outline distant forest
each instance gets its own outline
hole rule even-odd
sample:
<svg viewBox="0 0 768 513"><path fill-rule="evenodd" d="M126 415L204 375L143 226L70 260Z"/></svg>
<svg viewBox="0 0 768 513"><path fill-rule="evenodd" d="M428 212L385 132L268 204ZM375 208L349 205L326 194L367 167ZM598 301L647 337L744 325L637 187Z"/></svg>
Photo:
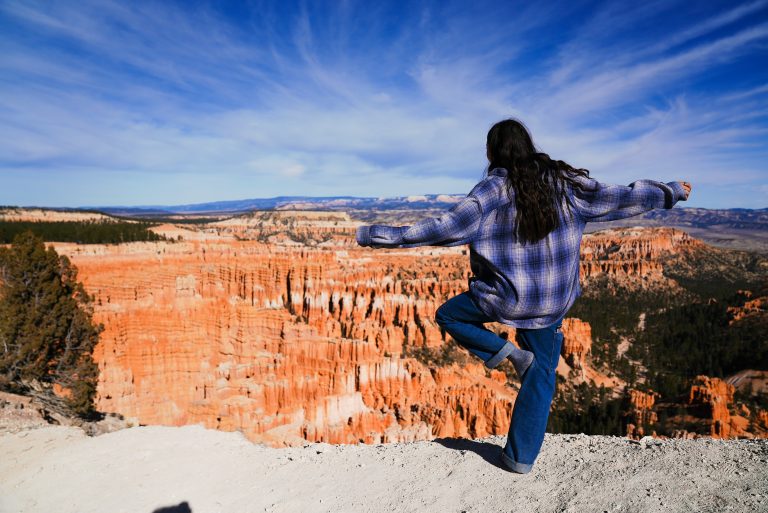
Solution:
<svg viewBox="0 0 768 513"><path fill-rule="evenodd" d="M735 283L713 277L705 283L683 283L690 292L706 290L707 294L696 294L696 301L653 291L616 292L601 291L599 281L593 290L578 298L568 315L589 322L592 328L593 342L591 357L594 365L611 370L628 383L629 388L659 392L662 402L684 399L696 375L722 378L744 369L768 370L768 323L765 316L757 316L729 325L731 317L727 307L742 306L748 299L740 290L750 290L757 296L768 295L768 282ZM576 433L622 435L626 432L627 412L630 407L627 395L611 398L606 388L584 383L574 386L558 375L557 391L549 419L548 431L558 433ZM751 409L768 407L768 398L759 395L753 396L737 392L735 399L744 403ZM627 352L619 356L617 348L623 335L632 341ZM659 423L652 427L644 426L647 433L654 429L663 434L665 412L660 412ZM643 330L637 324L642 312L646 313ZM637 362L647 369L643 376L638 376Z"/></svg>
<svg viewBox="0 0 768 513"><path fill-rule="evenodd" d="M127 242L146 241L174 240L153 232L148 229L158 223L144 222L104 221L88 220L86 221L43 221L39 222L25 221L0 221L0 243L6 244L11 243L16 235L28 230L41 237L46 241L57 242L72 242L82 244L115 244Z"/></svg>

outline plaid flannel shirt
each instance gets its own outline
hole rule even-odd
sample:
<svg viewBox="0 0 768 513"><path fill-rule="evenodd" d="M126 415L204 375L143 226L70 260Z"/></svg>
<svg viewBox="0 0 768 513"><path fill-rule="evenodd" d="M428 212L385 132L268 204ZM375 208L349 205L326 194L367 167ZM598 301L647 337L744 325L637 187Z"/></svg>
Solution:
<svg viewBox="0 0 768 513"><path fill-rule="evenodd" d="M422 220L410 226L363 225L358 227L356 237L358 244L375 248L408 248L420 246L457 246L469 244L472 276L469 280L469 290L478 307L488 316L502 323L520 328L542 328L550 325L565 315L581 292L579 281L579 260L581 239L586 223L615 220L634 216L656 208L671 209L678 201L686 198L686 191L678 181L663 183L646 179L638 180L627 186L600 183L593 178L577 176L577 180L586 186L588 193L569 186L567 192L575 207L570 215L564 199L560 209L560 226L534 244L521 244L514 233L515 204L505 185L507 169L497 168L492 170L462 200L441 216Z"/></svg>

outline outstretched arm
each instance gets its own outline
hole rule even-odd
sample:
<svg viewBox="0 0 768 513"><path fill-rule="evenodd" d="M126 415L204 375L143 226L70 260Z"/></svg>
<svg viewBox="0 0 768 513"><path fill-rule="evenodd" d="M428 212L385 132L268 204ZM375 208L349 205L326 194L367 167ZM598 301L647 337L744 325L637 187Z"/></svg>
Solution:
<svg viewBox="0 0 768 513"><path fill-rule="evenodd" d="M469 243L475 235L479 228L483 213L480 199L475 190L444 214L436 218L425 219L409 226L363 225L358 227L356 237L358 244L375 248L405 248L421 246L456 246Z"/></svg>
<svg viewBox="0 0 768 513"><path fill-rule="evenodd" d="M647 179L636 180L627 186L601 183L591 178L581 176L580 180L588 191L581 191L574 187L574 199L578 212L586 222L595 222L616 220L634 216L656 208L671 209L678 201L687 199L688 192L681 183L676 181L664 183Z"/></svg>

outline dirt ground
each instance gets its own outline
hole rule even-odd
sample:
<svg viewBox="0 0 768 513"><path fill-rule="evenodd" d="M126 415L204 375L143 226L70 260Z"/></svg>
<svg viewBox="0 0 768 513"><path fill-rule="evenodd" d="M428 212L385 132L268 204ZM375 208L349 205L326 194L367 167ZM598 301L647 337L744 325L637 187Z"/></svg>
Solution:
<svg viewBox="0 0 768 513"><path fill-rule="evenodd" d="M181 427L146 426L126 428L91 437L75 426L34 427L0 433L0 510L4 513L63 512L197 513L220 512L580 512L741 512L768 511L768 440L645 439L640 443L621 437L547 434L538 460L530 474L514 474L503 469L497 459L505 437L492 437L480 440L446 439L409 443L358 445L309 444L304 447L277 449L255 445L236 432L226 433L192 425Z"/></svg>

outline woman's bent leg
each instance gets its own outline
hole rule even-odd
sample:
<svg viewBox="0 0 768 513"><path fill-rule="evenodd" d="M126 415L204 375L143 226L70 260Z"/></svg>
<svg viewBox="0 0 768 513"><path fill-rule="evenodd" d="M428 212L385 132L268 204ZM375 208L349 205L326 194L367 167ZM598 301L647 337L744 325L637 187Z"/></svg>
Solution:
<svg viewBox="0 0 768 513"><path fill-rule="evenodd" d="M482 323L494 321L480 310L473 301L469 292L465 292L450 299L440 307L436 313L436 321L442 327L460 344L472 353L482 359L488 368L494 368L508 357L521 375L529 368L534 357L531 352L518 349L512 342L500 337L490 330L484 327Z"/></svg>
<svg viewBox="0 0 768 513"><path fill-rule="evenodd" d="M483 326L484 322L493 322L483 312L479 310L472 300L469 292L464 292L450 299L438 308L435 319L438 324L442 327L461 345L486 362L495 356L508 342Z"/></svg>
<svg viewBox="0 0 768 513"><path fill-rule="evenodd" d="M503 458L508 467L519 473L526 473L530 471L542 447L550 409L556 386L556 368L558 364L564 336L560 330L562 318L548 327L539 329L518 329L517 332L521 346L535 353L535 360L526 373L522 381L520 390L515 402L507 440L503 453Z"/></svg>

